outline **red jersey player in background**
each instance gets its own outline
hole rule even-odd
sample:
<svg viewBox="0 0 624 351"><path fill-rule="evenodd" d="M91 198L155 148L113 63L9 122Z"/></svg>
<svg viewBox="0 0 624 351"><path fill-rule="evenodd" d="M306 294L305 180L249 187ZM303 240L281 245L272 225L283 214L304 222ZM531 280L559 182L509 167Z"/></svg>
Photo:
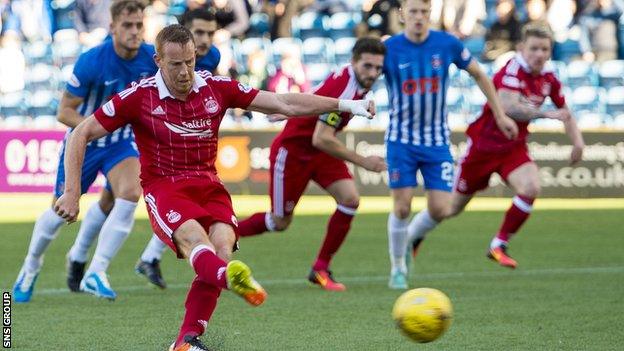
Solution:
<svg viewBox="0 0 624 351"><path fill-rule="evenodd" d="M214 164L216 156L219 124L228 108L246 108L260 112L290 115L308 115L339 111L370 117L374 110L372 102L334 99L306 94L276 94L249 88L227 77L212 76L208 71L194 72L196 50L192 33L182 25L170 25L157 35L155 60L159 68L155 76L143 80L118 94L75 128L66 147L65 162L66 176L65 191L55 204L56 213L70 223L76 220L79 210L81 168L87 143L128 124L132 125L140 153L141 181L151 223L155 232L179 257L188 259L196 274L187 296L185 316L177 338L169 350L208 350L197 337L202 334L213 312L222 289L232 290L253 305L263 304L267 292L252 278L250 269L242 262L229 259L237 240L237 222L232 207L230 197L216 173Z"/></svg>
<svg viewBox="0 0 624 351"><path fill-rule="evenodd" d="M269 188L272 206L271 212L259 212L240 222L239 228L241 237L256 235L269 231L283 231L291 224L294 208L310 181L314 181L331 195L337 201L337 208L329 221L325 238L308 278L311 282L319 285L326 290L341 291L345 290L345 285L335 282L329 269L330 261L345 239L359 204L359 195L352 177L343 159L371 171L381 172L387 169L384 159L378 156L363 156L349 149L336 137L336 133L341 130L348 124L351 117L348 113L333 113L289 119L284 129L274 140L271 146L270 161L271 178ZM317 95L348 99L363 99L382 72L385 48L379 39L363 38L356 42L352 51L352 62L339 71L331 75L312 92Z"/></svg>
<svg viewBox="0 0 624 351"><path fill-rule="evenodd" d="M535 198L539 195L540 187L538 168L529 155L527 145L528 127L530 120L538 118L549 118L563 121L566 133L572 141L571 164L579 162L582 158L584 143L582 136L565 102L561 84L548 64L552 49L553 37L549 28L539 24L524 26L518 53L492 78L506 114L516 120L519 130L518 138L510 140L501 133L494 120L490 106L486 104L480 117L470 125L467 131L469 148L460 162L453 195L446 218L459 214L471 200L476 192L486 188L493 173L498 173L502 178L516 193L512 201L512 206L508 209L498 232L492 240L487 255L491 259L506 267L513 268L517 267L517 262L507 254L508 240L515 234L530 215ZM430 228L420 227L410 239L413 248L417 248ZM539 110L546 98L550 98L558 109L550 111Z"/></svg>

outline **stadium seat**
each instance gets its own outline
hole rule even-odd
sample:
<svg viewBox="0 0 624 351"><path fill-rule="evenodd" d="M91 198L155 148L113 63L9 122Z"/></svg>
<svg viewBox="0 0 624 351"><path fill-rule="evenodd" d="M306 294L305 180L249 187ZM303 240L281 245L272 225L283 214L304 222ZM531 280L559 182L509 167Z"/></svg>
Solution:
<svg viewBox="0 0 624 351"><path fill-rule="evenodd" d="M43 63L52 64L53 62L52 50L52 46L43 41L37 41L30 44L24 46L23 54L24 53L27 64L32 65L39 63Z"/></svg>
<svg viewBox="0 0 624 351"><path fill-rule="evenodd" d="M553 67L555 72L555 74L557 77L564 85L567 84L567 65L565 62L554 60L550 61L550 63Z"/></svg>
<svg viewBox="0 0 624 351"><path fill-rule="evenodd" d="M386 89L379 89L374 92L374 99L376 106L378 112L383 112L388 111L389 107L389 98L388 93Z"/></svg>
<svg viewBox="0 0 624 351"><path fill-rule="evenodd" d="M58 65L63 65L71 63L75 63L81 52L81 46L79 40L78 32L74 29L65 29L57 31L54 35L54 43L52 46L53 57Z"/></svg>
<svg viewBox="0 0 624 351"><path fill-rule="evenodd" d="M573 89L577 87L584 86L598 86L598 77L594 65L585 61L573 61L568 64L567 69L567 84Z"/></svg>
<svg viewBox="0 0 624 351"><path fill-rule="evenodd" d="M332 39L337 40L341 38L347 37L351 37L354 35L354 31L356 24L353 14L348 12L340 12L333 14L330 18L330 28L329 35Z"/></svg>
<svg viewBox="0 0 624 351"><path fill-rule="evenodd" d="M484 50L485 44L485 38L482 36L478 36L476 37L470 37L466 39L463 41L464 45L470 52L474 57L478 59L481 55Z"/></svg>
<svg viewBox="0 0 624 351"><path fill-rule="evenodd" d="M4 129L22 129L26 127L27 127L27 116L10 116L5 118L2 124Z"/></svg>
<svg viewBox="0 0 624 351"><path fill-rule="evenodd" d="M624 86L617 86L611 88L607 91L606 100L606 112L612 116L621 115L619 114L624 114Z"/></svg>
<svg viewBox="0 0 624 351"><path fill-rule="evenodd" d="M333 40L321 37L313 37L307 39L303 41L303 59L304 63L308 64L315 63L334 63L334 55Z"/></svg>
<svg viewBox="0 0 624 351"><path fill-rule="evenodd" d="M312 64L306 65L306 75L312 86L315 86L324 80L330 74L331 70L330 65L322 63Z"/></svg>
<svg viewBox="0 0 624 351"><path fill-rule="evenodd" d="M54 90L39 90L32 93L28 98L29 102L29 114L34 117L43 116L55 116L57 111L58 105L57 92Z"/></svg>
<svg viewBox="0 0 624 351"><path fill-rule="evenodd" d="M464 112L464 101L461 89L454 87L449 87L446 93L446 108L449 113L454 113L456 114Z"/></svg>
<svg viewBox="0 0 624 351"><path fill-rule="evenodd" d="M602 63L599 68L599 76L600 86L608 88L619 86L624 86L624 60L610 60Z"/></svg>
<svg viewBox="0 0 624 351"><path fill-rule="evenodd" d="M41 89L58 89L58 81L60 74L59 69L51 65L43 63L38 63L33 66L29 67L26 73L26 86L28 90L33 91Z"/></svg>
<svg viewBox="0 0 624 351"><path fill-rule="evenodd" d="M469 107L469 111L471 115L477 115L481 113L483 106L487 101L485 96L478 86L473 86L468 92L467 96Z"/></svg>
<svg viewBox="0 0 624 351"><path fill-rule="evenodd" d="M0 114L6 118L15 116L24 117L27 115L27 111L28 105L26 99L26 94L23 90L18 92L10 93L0 95Z"/></svg>
<svg viewBox="0 0 624 351"><path fill-rule="evenodd" d="M615 116L610 124L612 128L623 129L624 129L624 114L620 114L622 115Z"/></svg>
<svg viewBox="0 0 624 351"><path fill-rule="evenodd" d="M575 40L568 39L567 41L561 42L556 41L553 50L553 57L554 59L567 62L578 57L582 54L580 48L579 41Z"/></svg>
<svg viewBox="0 0 624 351"><path fill-rule="evenodd" d="M580 129L594 129L603 127L604 114L596 112L590 111L583 111L579 113L577 120L577 124Z"/></svg>
<svg viewBox="0 0 624 351"><path fill-rule="evenodd" d="M279 65L281 58L282 54L287 52L295 54L297 53L302 54L302 43L300 39L288 37L278 38L273 41L271 46L272 48L272 56L274 64Z"/></svg>
<svg viewBox="0 0 624 351"><path fill-rule="evenodd" d="M54 115L41 115L43 116L38 116L34 117L32 125L33 128L38 129L45 130L54 129L58 127L59 127L59 123Z"/></svg>
<svg viewBox="0 0 624 351"><path fill-rule="evenodd" d="M70 64L63 66L61 69L61 73L60 77L63 83L64 83L68 82L71 77L72 73L73 75L74 64Z"/></svg>
<svg viewBox="0 0 624 351"><path fill-rule="evenodd" d="M604 89L590 86L582 86L573 90L571 102L573 110L578 113L582 111L601 112L602 104L601 106L602 97L604 94Z"/></svg>
<svg viewBox="0 0 624 351"><path fill-rule="evenodd" d="M357 39L353 37L345 37L336 40L334 46L335 57L335 61L337 65L341 66L350 62L351 60L352 52L351 52L354 46Z"/></svg>
<svg viewBox="0 0 624 351"><path fill-rule="evenodd" d="M447 116L448 125L451 130L463 129L467 127L468 125L464 114L463 113L459 113L449 112Z"/></svg>
<svg viewBox="0 0 624 351"><path fill-rule="evenodd" d="M314 11L305 12L297 17L293 18L292 25L294 33L302 40L313 37L322 37L326 36L328 27L328 22L327 17L320 15Z"/></svg>
<svg viewBox="0 0 624 351"><path fill-rule="evenodd" d="M270 28L269 19L268 15L264 13L254 13L249 17L250 26L246 34L248 38L249 37L262 37L265 33L270 32Z"/></svg>

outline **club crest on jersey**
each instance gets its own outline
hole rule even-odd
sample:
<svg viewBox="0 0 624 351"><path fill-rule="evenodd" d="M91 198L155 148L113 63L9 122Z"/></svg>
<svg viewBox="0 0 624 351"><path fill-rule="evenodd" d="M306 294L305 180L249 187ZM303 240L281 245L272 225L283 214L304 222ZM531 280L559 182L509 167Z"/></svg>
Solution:
<svg viewBox="0 0 624 351"><path fill-rule="evenodd" d="M204 103L206 111L210 114L212 114L216 113L219 109L219 105L216 100L215 101L212 97L208 99L204 99Z"/></svg>
<svg viewBox="0 0 624 351"><path fill-rule="evenodd" d="M431 60L431 65L434 70L439 70L442 65L442 61L439 54L434 54L436 55L432 55Z"/></svg>
<svg viewBox="0 0 624 351"><path fill-rule="evenodd" d="M170 223L174 223L178 222L181 218L181 214L172 210L168 210L170 211L166 214L168 222Z"/></svg>

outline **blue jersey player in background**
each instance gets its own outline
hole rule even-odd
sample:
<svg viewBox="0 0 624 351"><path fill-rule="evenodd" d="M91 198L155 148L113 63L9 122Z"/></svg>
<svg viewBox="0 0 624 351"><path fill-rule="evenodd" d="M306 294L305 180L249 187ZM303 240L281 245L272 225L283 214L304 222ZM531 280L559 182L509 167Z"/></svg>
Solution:
<svg viewBox="0 0 624 351"><path fill-rule="evenodd" d="M128 126L110 135L91 142L86 151L80 190L86 192L100 171L106 176L107 186L102 192L100 200L89 208L82 223L75 242L68 255L68 287L73 291L80 290L113 300L117 296L110 286L106 273L109 264L127 237L133 226L135 209L141 193L139 181L139 161L132 131ZM136 0L115 1L111 7L112 22L110 26L112 38L82 54L77 61L58 110L58 120L71 128L79 124L85 116L90 115L113 95L123 90L129 83L154 74L157 70L153 57L155 52L152 46L143 43L143 4ZM35 282L42 264L44 251L56 236L64 220L50 208L37 219L26 258L13 290L15 302L28 302L31 298ZM64 173L63 154L61 154L55 189L55 199L60 196L64 188ZM93 259L85 275L84 269L87 259L87 251L99 233L101 232Z"/></svg>
<svg viewBox="0 0 624 351"><path fill-rule="evenodd" d="M193 35L197 51L195 71L206 70L211 72L215 71L220 61L221 56L219 50L212 44L213 36L217 29L218 25L214 14L202 9L197 9L186 12L181 19L180 23L190 30ZM163 278L160 268L160 263L163 253L167 246L154 234L142 254L135 267L136 272L145 276L154 285L161 288L166 288L166 283Z"/></svg>
<svg viewBox="0 0 624 351"><path fill-rule="evenodd" d="M510 138L517 136L517 125L504 114L493 85L469 52L458 39L444 32L429 30L430 0L402 0L400 14L405 26L404 31L386 40L387 53L384 64L384 71L390 102L390 122L385 135L389 180L393 203L393 210L388 219L389 252L392 264L389 287L396 289L407 289L407 262L415 253L426 231L431 229L450 212L451 192L453 183L454 163L450 151L450 133L446 117L445 95L448 84L448 68L452 64L467 71L473 77L493 108L499 128ZM417 183L417 170L423 175L427 206L410 221L411 203Z"/></svg>

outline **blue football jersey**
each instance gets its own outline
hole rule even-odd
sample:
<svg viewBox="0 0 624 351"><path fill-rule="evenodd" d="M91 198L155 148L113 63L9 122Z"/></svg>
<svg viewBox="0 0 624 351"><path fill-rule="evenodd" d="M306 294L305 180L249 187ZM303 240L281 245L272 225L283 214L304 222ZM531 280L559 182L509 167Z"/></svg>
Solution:
<svg viewBox="0 0 624 351"><path fill-rule="evenodd" d="M73 73L66 87L67 91L73 95L83 98L83 103L79 106L78 111L82 116L88 116L109 100L115 94L122 91L132 82L154 75L158 69L153 58L155 51L153 46L148 44L142 44L136 56L130 60L126 60L118 56L114 50L112 40L106 40L101 44L80 55L74 67ZM128 126L115 131L111 134L90 143L90 146L105 147L113 143L133 137L132 129Z"/></svg>
<svg viewBox="0 0 624 351"><path fill-rule="evenodd" d="M469 52L457 38L445 32L430 30L429 34L425 41L417 44L408 40L404 33L397 34L385 41L387 52L384 63L384 74L390 102L390 122L386 132L385 141L421 146L444 146L450 144L450 132L448 127L445 100L448 83L448 69L451 63L455 64L459 69L466 69L472 58Z"/></svg>
<svg viewBox="0 0 624 351"><path fill-rule="evenodd" d="M206 70L211 72L215 71L220 61L221 57L220 51L213 45L210 48L206 55L200 57L196 60L196 64L195 71Z"/></svg>

